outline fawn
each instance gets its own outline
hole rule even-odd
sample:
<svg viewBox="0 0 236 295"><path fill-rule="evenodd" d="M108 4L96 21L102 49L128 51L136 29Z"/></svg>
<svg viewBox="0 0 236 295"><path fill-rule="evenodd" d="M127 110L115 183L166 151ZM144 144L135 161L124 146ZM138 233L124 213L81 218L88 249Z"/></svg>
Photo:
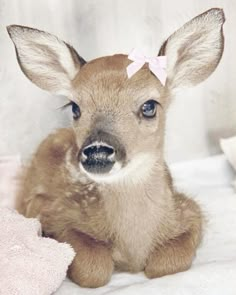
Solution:
<svg viewBox="0 0 236 295"><path fill-rule="evenodd" d="M165 122L166 114L171 98L177 89L198 84L204 80L215 70L222 56L224 45L224 39L222 29L225 18L222 9L211 9L189 21L166 40L160 50L158 56L166 56L167 60L166 72L167 78L165 85L152 73L146 64L130 78L127 77L127 67L131 62L126 55L120 54L103 57L87 62L71 46L48 33L30 28L16 25L8 26L8 32L15 46L18 62L25 75L38 86L55 94L65 95L71 103L73 117L73 127L60 129L47 137L40 145L23 174L16 205L18 211L28 217L38 217L41 221L44 234L59 241L70 243L76 252L75 258L68 270L68 276L79 285L85 287L101 287L109 281L114 269L132 272L144 271L148 278L155 278L186 270L190 267L202 236L202 213L197 203L183 194L176 192L172 184L172 179L163 156Z"/></svg>

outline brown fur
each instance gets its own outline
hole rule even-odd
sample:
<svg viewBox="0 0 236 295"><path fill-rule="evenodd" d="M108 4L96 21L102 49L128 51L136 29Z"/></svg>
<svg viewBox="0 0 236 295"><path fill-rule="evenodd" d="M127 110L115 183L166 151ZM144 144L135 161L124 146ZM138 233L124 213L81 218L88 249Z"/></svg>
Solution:
<svg viewBox="0 0 236 295"><path fill-rule="evenodd" d="M201 239L201 215L199 207L191 200L184 196L174 192L170 182L170 176L165 167L157 167L158 174L154 173L143 187L145 188L127 183L119 184L119 188L113 185L98 189L98 186L83 178L74 184L65 164L65 158L67 153L72 150L76 151L76 143L72 141L74 134L71 129L62 129L48 137L40 146L31 166L27 168L19 197L18 210L27 217L39 217L43 226L44 234L62 241L67 241L72 245L78 254L71 267L69 273L71 278L82 286L88 286L93 287L101 285L109 280L114 266L118 269L133 272L144 270L148 277L156 277L186 269L190 266L197 247ZM146 194L145 189L149 190L151 199L142 197ZM76 156L72 161L72 165L77 166ZM124 196L120 196L121 191L127 192ZM92 259L91 266L88 262Z"/></svg>
<svg viewBox="0 0 236 295"><path fill-rule="evenodd" d="M164 88L158 80L148 69L146 65L131 78L127 80L126 67L130 62L125 55L116 55L97 59L85 64L75 65L79 70L73 80L65 82L67 86L71 84L69 97L81 107L81 118L75 121L72 128L59 130L49 136L42 142L29 165L25 170L17 200L17 208L25 217L39 217L45 235L71 244L77 253L68 273L74 282L86 287L98 287L108 283L114 268L132 272L144 271L149 278L153 278L186 270L190 267L202 235L202 217L200 208L194 201L182 194L177 193L173 187L172 180L164 159L164 141L165 119L172 91L177 82L172 83L174 68L178 68L177 81L184 78L195 83L196 71L191 75L190 66L199 68L201 64L188 51L189 42L185 42L186 49L175 65L169 65L171 79ZM79 157L81 148L91 132L96 134L101 130L117 138L126 151L126 160L119 176L113 176L107 179L95 179L80 168ZM179 48L183 48L190 26L198 27L201 22L210 23L214 21L222 26L223 21L221 9L207 12L182 29L184 36L182 40L178 31L162 46L162 54L168 54L173 63L175 56L173 50L175 42L179 43ZM139 112L140 106L149 99L155 99L159 104L156 118L149 120L142 118ZM213 36L219 43L213 56L214 64L210 69L204 65L197 71L202 75L204 70L205 77L209 75L217 65L223 50L221 30ZM13 27L12 37L20 54L28 58L26 50L22 53L18 33L19 28ZM33 66L29 70L37 85L41 85L43 78L35 71ZM46 83L42 88L50 90L58 89L55 82ZM66 50L63 45L58 55L62 61ZM198 31L195 36L190 36L189 41L202 38ZM39 31L31 32L29 37L44 33ZM51 43L53 39L47 34L44 41L48 38ZM23 66L26 71L30 61ZM186 77L185 66L186 61L188 64ZM63 77L64 82L66 71L62 71ZM203 51L202 62L206 56ZM54 53L50 49L49 56ZM193 62L189 61L190 55ZM55 69L51 69L53 75ZM197 46L202 43L198 41ZM184 57L184 52L188 52Z"/></svg>

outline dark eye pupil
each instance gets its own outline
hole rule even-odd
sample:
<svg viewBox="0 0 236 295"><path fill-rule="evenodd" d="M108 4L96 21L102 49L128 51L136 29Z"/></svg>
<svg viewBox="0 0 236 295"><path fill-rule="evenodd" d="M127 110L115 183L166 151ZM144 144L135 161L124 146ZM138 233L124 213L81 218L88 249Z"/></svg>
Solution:
<svg viewBox="0 0 236 295"><path fill-rule="evenodd" d="M75 120L79 118L81 114L80 112L80 108L79 107L76 103L72 102L72 107L73 117Z"/></svg>
<svg viewBox="0 0 236 295"><path fill-rule="evenodd" d="M146 102L142 105L142 113L144 117L152 118L155 117L156 113L157 106L157 102L154 100L150 100Z"/></svg>

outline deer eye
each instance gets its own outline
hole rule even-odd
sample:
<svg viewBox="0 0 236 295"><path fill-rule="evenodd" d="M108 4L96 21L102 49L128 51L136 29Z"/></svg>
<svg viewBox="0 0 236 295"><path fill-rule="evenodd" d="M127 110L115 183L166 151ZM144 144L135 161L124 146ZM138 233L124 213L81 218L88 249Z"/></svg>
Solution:
<svg viewBox="0 0 236 295"><path fill-rule="evenodd" d="M72 111L74 120L80 119L78 118L81 116L80 107L75 103L73 102L71 103L72 107Z"/></svg>
<svg viewBox="0 0 236 295"><path fill-rule="evenodd" d="M156 114L158 102L154 100L149 100L145 102L141 107L141 112L143 116L143 117L148 118L153 118L157 115Z"/></svg>

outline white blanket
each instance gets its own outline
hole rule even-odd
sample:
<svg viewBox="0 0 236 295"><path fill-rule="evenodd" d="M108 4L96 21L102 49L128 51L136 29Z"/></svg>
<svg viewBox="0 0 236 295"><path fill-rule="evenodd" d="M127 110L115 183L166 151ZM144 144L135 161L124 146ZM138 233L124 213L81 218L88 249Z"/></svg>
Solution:
<svg viewBox="0 0 236 295"><path fill-rule="evenodd" d="M236 173L236 136L233 137L220 140L220 144L223 151L230 164L231 164L235 171ZM236 179L235 177L234 184L235 190L236 188Z"/></svg>
<svg viewBox="0 0 236 295"><path fill-rule="evenodd" d="M84 295L88 294L93 295L108 294L137 295L141 294L146 295L236 295L236 195L232 187L233 173L224 156L217 156L211 158L172 165L171 169L175 180L176 186L183 191L191 194L201 205L208 220L203 241L193 265L191 269L185 272L156 279L148 280L142 273L138 274L118 273L114 274L111 281L107 286L97 289L83 289L66 279L55 295Z"/></svg>

